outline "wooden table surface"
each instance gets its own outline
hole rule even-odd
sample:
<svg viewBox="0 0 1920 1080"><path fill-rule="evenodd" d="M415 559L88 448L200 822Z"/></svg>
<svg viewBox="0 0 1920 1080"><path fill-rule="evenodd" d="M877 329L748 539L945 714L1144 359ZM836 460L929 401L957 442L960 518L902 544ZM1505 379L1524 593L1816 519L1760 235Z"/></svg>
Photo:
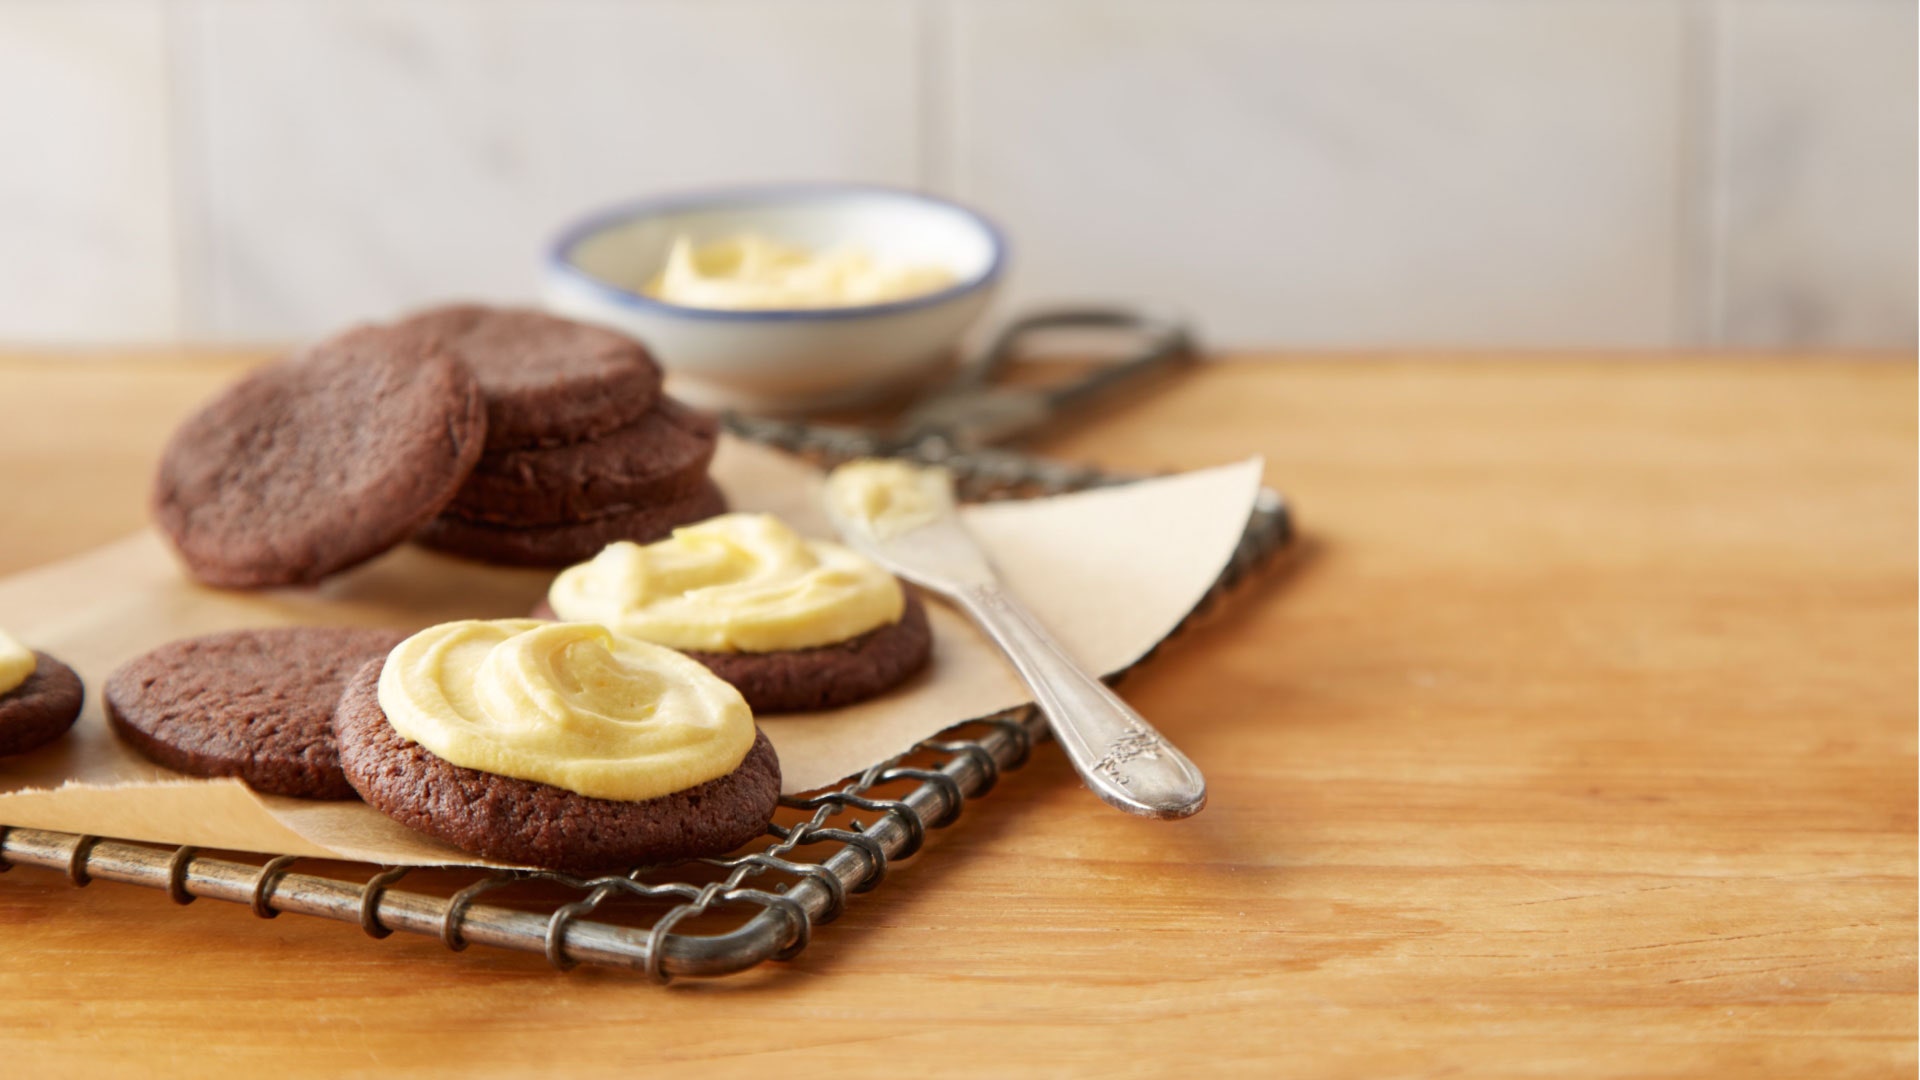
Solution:
<svg viewBox="0 0 1920 1080"><path fill-rule="evenodd" d="M1190 467L1263 452L1271 481L1293 496L1309 550L1290 570L1268 575L1128 683L1126 694L1201 763L1213 785L1209 810L1177 825L1123 818L1087 797L1050 746L786 964L661 990L616 972L551 973L540 959L401 936L375 942L342 925L292 915L264 923L233 904L172 907L160 893L22 868L0 880L0 1059L18 1076L125 1069L294 1076L455 1070L633 1076L670 1064L701 1072L1002 1075L1913 1076L1916 1045L1916 375L1911 360L1352 357L1216 363L1045 446L1049 452L1124 467ZM139 526L150 461L174 420L238 369L235 357L15 357L0 359L0 573L82 550Z"/></svg>

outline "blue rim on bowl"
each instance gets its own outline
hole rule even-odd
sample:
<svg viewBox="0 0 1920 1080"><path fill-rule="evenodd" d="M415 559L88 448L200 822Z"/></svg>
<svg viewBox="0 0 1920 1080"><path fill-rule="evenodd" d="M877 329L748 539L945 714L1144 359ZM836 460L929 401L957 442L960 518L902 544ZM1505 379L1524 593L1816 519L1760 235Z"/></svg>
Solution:
<svg viewBox="0 0 1920 1080"><path fill-rule="evenodd" d="M839 320L908 311L936 305L990 285L1002 274L1008 247L1003 232L986 216L956 202L909 189L878 185L825 182L725 188L660 196L619 204L588 215L564 229L548 250L547 267L619 304L683 317L731 321ZM733 310L690 307L663 301L615 284L582 269L572 259L573 250L594 235L634 219L669 212L824 198L844 194L875 194L918 201L957 212L981 228L992 248L987 268L973 277L927 295L876 304L822 308Z"/></svg>

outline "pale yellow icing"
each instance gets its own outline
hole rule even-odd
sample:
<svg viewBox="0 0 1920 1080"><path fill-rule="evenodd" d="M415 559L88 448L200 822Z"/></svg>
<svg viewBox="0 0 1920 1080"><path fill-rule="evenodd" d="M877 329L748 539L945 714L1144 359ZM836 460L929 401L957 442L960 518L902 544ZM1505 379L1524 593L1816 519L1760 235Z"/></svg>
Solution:
<svg viewBox="0 0 1920 1080"><path fill-rule="evenodd" d="M826 481L826 497L829 509L842 524L855 526L876 539L886 540L942 518L955 510L951 478L946 470L897 460L868 459L850 462L833 469Z"/></svg>
<svg viewBox="0 0 1920 1080"><path fill-rule="evenodd" d="M0 631L0 694L5 694L19 687L33 674L37 667L36 656L4 631Z"/></svg>
<svg viewBox="0 0 1920 1080"><path fill-rule="evenodd" d="M883 261L863 247L847 244L816 253L757 234L744 234L697 246L684 234L675 240L664 268L643 288L646 295L684 306L727 310L824 308L884 303L926 295L953 284L956 276L944 267Z"/></svg>
<svg viewBox="0 0 1920 1080"><path fill-rule="evenodd" d="M647 545L616 541L591 560L562 571L549 590L549 602L559 618L603 623L635 637L675 648L719 652L768 652L816 647L849 639L898 621L904 613L905 593L893 575L839 544L806 539L772 515L734 513L677 529L670 538Z"/></svg>
<svg viewBox="0 0 1920 1080"><path fill-rule="evenodd" d="M596 624L507 619L440 624L407 638L388 655L378 682L378 701L393 729L442 759L463 767L548 784L594 798L637 802L681 791L735 771L753 745L756 732L751 712L739 692L688 657Z"/></svg>

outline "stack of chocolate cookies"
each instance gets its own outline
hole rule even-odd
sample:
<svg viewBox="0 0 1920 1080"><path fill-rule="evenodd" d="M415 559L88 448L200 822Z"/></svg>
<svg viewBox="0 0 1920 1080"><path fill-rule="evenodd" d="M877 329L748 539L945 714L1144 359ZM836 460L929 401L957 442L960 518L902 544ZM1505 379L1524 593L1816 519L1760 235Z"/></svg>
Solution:
<svg viewBox="0 0 1920 1080"><path fill-rule="evenodd" d="M589 557L614 540L650 541L725 510L724 498L706 474L718 441L715 421L664 396L660 369L641 344L616 333L528 310L462 305L434 309L393 324L354 328L254 372L181 425L163 455L154 493L155 516L196 578L218 587L247 588L313 583L411 538L429 547L480 560L521 566L563 566Z"/></svg>
<svg viewBox="0 0 1920 1080"><path fill-rule="evenodd" d="M416 537L425 546L491 562L533 566L560 566L588 558L614 540L652 540L677 527L725 511L724 498L706 474L718 441L715 421L662 394L660 371L641 344L609 331L530 311L455 306L426 312L393 326L393 332L451 356L474 374L486 404L487 433L481 457L450 503Z"/></svg>

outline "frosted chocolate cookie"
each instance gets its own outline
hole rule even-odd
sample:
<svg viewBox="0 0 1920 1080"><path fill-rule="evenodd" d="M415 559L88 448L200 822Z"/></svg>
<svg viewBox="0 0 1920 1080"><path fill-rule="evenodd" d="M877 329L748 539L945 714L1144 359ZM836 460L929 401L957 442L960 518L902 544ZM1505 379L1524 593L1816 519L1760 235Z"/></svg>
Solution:
<svg viewBox="0 0 1920 1080"><path fill-rule="evenodd" d="M823 710L863 701L895 687L926 665L931 651L931 634L924 603L908 588L901 620L840 642L815 647L765 652L722 652L687 649L680 650L738 689L758 715ZM542 600L532 612L537 619L558 619L549 601Z"/></svg>
<svg viewBox="0 0 1920 1080"><path fill-rule="evenodd" d="M660 391L661 372L644 347L634 340L614 332L531 310L456 304L421 312L385 330L394 340L422 342L461 361L475 374L485 399L488 450L496 450L571 443L601 435L638 420L653 407Z"/></svg>
<svg viewBox="0 0 1920 1080"><path fill-rule="evenodd" d="M0 632L0 756L20 754L45 746L65 733L79 716L84 697L84 688L77 674L64 663L43 652L27 649L4 632Z"/></svg>
<svg viewBox="0 0 1920 1080"><path fill-rule="evenodd" d="M315 799L351 799L355 794L341 770L330 721L347 679L369 660L380 658L406 637L403 633L381 629L298 627L233 631L172 642L123 665L110 676L104 689L107 717L119 735L155 762L184 773L206 777L238 777L260 792Z"/></svg>
<svg viewBox="0 0 1920 1080"><path fill-rule="evenodd" d="M662 396L658 404L636 422L591 440L555 447L495 451L483 455L445 513L479 523L527 526L578 522L634 512L651 505L675 501L697 493L707 482L707 469L717 446L718 426L714 417Z"/></svg>
<svg viewBox="0 0 1920 1080"><path fill-rule="evenodd" d="M590 557L608 544L620 540L647 542L667 535L676 527L720 514L727 508L724 496L711 481L703 479L692 493L663 502L644 504L586 521L546 525L510 525L471 520L451 513L442 514L423 527L414 539L422 546L481 561L505 565L559 567Z"/></svg>
<svg viewBox="0 0 1920 1080"><path fill-rule="evenodd" d="M368 663L350 682L333 715L345 775L366 801L402 824L488 858L585 874L624 872L637 866L726 854L763 833L778 804L780 775L777 757L737 692L689 658L597 626L498 619L444 624L412 636L382 661Z"/></svg>
<svg viewBox="0 0 1920 1080"><path fill-rule="evenodd" d="M686 652L738 688L757 714L831 708L870 698L901 683L925 666L931 654L931 636L924 607L889 573L841 545L804 538L770 514L729 514L676 530L669 539L650 544L618 543L558 575L539 613L566 621L603 623L623 633Z"/></svg>
<svg viewBox="0 0 1920 1080"><path fill-rule="evenodd" d="M897 686L927 665L931 650L931 633L924 604L908 589L901 619L844 641L813 647L765 652L722 652L690 650L686 653L739 689L758 714L811 711L835 708L871 698Z"/></svg>
<svg viewBox="0 0 1920 1080"><path fill-rule="evenodd" d="M211 585L240 588L310 583L382 552L411 536L451 500L482 452L486 421L480 389L465 367L445 353L406 343L374 327L350 331L252 373L201 409L178 429L163 452L152 500L155 520L172 541L193 576Z"/></svg>

